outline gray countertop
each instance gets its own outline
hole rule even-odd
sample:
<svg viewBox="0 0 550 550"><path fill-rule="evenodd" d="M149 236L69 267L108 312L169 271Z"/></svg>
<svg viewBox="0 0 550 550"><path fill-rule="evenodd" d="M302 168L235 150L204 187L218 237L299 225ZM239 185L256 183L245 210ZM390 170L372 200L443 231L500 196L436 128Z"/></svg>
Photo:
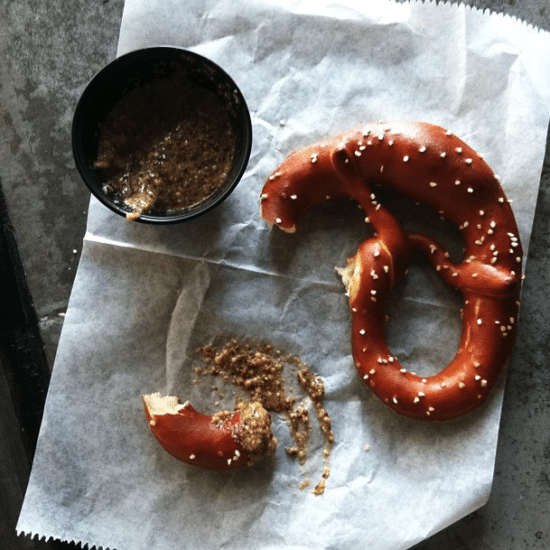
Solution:
<svg viewBox="0 0 550 550"><path fill-rule="evenodd" d="M0 112L0 179L38 318L48 363L52 365L82 245L89 197L81 184L73 163L70 139L72 116L78 98L88 80L115 55L124 0L49 0L45 2L0 0ZM550 388L546 359L550 351L550 301L547 290L550 286L550 168L550 152L547 148L526 272L521 325L515 354L522 357L508 375L492 495L487 505L418 546L415 550L456 549L550 549ZM507 13L550 32L550 0L488 0L464 2L478 7Z"/></svg>

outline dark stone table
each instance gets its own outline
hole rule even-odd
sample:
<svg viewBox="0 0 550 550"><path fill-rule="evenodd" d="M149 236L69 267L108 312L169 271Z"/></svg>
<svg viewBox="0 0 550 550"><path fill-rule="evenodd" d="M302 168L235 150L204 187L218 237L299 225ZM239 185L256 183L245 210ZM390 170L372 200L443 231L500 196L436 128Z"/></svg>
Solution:
<svg viewBox="0 0 550 550"><path fill-rule="evenodd" d="M11 550L70 548L70 544L16 538L14 530L28 479L51 368L82 245L89 197L82 186L74 185L79 179L73 163L70 141L72 113L86 81L115 55L124 0L49 0L45 2L26 0L0 0L0 263L0 511L0 548ZM416 547L416 550L473 549L541 550L550 548L550 381L546 359L550 353L550 183L550 150L547 146L535 221L526 270L522 315L514 367L508 375L492 495L487 505ZM513 15L550 32L550 4L548 0L471 0L464 3Z"/></svg>

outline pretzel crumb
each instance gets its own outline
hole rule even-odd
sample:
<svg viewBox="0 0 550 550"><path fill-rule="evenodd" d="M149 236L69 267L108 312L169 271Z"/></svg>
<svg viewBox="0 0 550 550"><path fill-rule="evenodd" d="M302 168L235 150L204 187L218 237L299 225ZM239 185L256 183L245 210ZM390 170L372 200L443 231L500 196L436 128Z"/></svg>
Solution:
<svg viewBox="0 0 550 550"><path fill-rule="evenodd" d="M308 458L308 449L312 428L308 403L313 405L319 429L324 440L322 479L312 492L320 496L325 490L325 481L330 475L330 458L333 444L335 439L331 424L331 419L324 405L325 388L321 377L312 372L309 365L292 355L286 355L269 344L243 344L231 339L219 348L212 345L199 348L195 351L201 357L203 365L195 368L195 375L209 375L218 377L227 383L231 383L247 396L238 399L239 407L244 403L260 404L266 411L281 413L286 416L293 445L286 448L287 455L298 459L301 465L305 464ZM304 395L299 404L285 376L285 368L294 371L298 387ZM310 485L309 478L300 483L300 489ZM222 411L216 415L224 415ZM249 437L254 435L252 430Z"/></svg>

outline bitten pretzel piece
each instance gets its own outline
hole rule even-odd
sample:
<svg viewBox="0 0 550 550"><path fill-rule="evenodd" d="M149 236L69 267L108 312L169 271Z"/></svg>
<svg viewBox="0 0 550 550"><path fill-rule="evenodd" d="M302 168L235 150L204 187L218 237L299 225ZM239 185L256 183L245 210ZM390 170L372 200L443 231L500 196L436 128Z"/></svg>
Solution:
<svg viewBox="0 0 550 550"><path fill-rule="evenodd" d="M523 253L514 215L497 177L479 154L452 133L438 126L420 122L381 122L345 132L317 144L295 151L268 178L261 193L261 214L268 223L294 233L301 217L311 208L331 200L348 197L357 200L376 234L361 244L356 254L340 272L348 294L352 316L352 352L359 375L376 395L398 413L419 419L444 420L466 413L483 403L511 355L515 339L520 295ZM405 273L413 248L424 254L444 281L460 291L464 298L462 335L456 355L446 367L434 376L422 377L406 370L388 348L385 339L385 306L395 281ZM375 192L379 186L390 188L430 207L459 228L465 240L464 260L458 264L453 263L444 248L429 236L418 233L406 233L394 217L377 199Z"/></svg>
<svg viewBox="0 0 550 550"><path fill-rule="evenodd" d="M258 402L247 402L239 403L234 411L221 411L212 416L199 413L188 403L180 404L176 396L162 396L159 392L142 396L146 415L152 433L165 450L181 461L206 469L217 470L232 470L248 465L274 452L278 442L271 432L271 416Z"/></svg>

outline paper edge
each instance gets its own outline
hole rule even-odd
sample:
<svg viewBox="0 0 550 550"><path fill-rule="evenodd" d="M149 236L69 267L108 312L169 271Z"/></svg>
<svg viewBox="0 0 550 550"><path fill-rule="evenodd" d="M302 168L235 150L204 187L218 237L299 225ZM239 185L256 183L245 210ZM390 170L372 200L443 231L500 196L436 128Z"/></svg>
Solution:
<svg viewBox="0 0 550 550"><path fill-rule="evenodd" d="M526 28L531 32L539 33L545 35L550 39L550 31L536 25L524 19L517 15L506 13L497 9L466 4L464 2L453 0L386 0L390 3L401 5L414 6L427 6L432 8L436 7L446 9L462 9L478 16L507 20L515 25Z"/></svg>
<svg viewBox="0 0 550 550"><path fill-rule="evenodd" d="M88 542L76 541L73 539L62 538L54 535L41 535L38 533L31 530L27 532L18 527L15 529L18 537L23 540L47 543L52 542L60 542L69 544L73 544L78 548L83 550L86 548L96 550L116 550L116 547L106 546Z"/></svg>

